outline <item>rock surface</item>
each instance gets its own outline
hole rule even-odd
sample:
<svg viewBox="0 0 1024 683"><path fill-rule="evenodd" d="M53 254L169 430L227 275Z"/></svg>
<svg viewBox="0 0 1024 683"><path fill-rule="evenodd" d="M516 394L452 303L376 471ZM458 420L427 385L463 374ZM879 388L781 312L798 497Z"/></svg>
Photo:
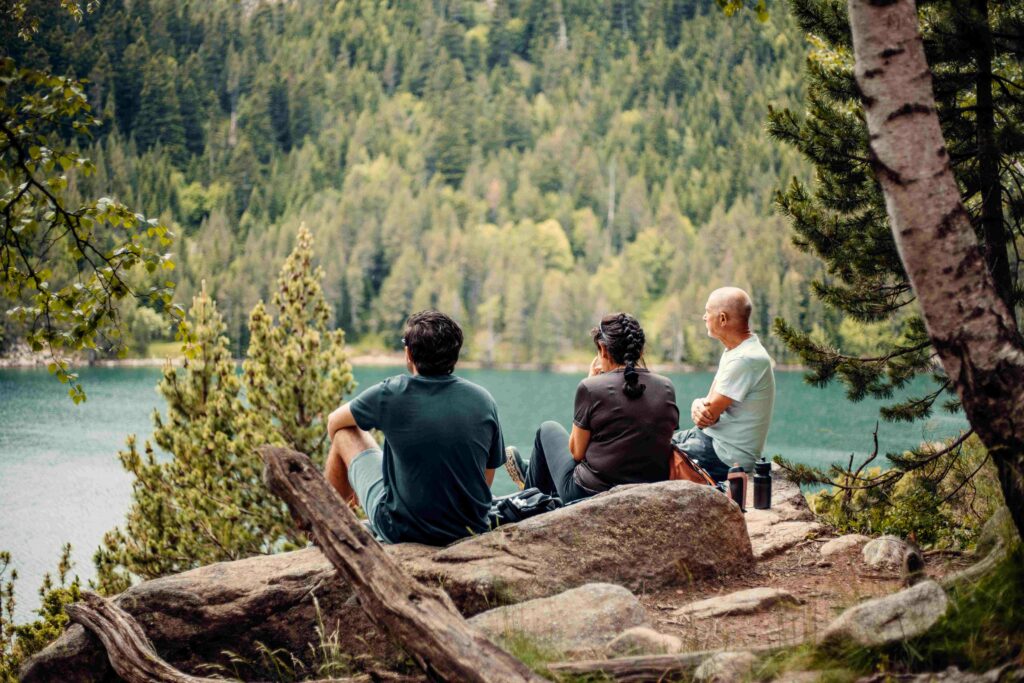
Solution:
<svg viewBox="0 0 1024 683"><path fill-rule="evenodd" d="M692 580L749 569L754 561L742 513L723 495L706 487L682 481L622 487L571 506L440 549L410 544L387 547L390 554L418 579L443 585L463 614L472 615L491 607L552 595L589 582L606 581L637 589L686 584ZM315 640L315 614L311 594L314 590L330 628L338 626L342 649L352 654L389 655L394 650L367 620L348 587L318 550L312 549L217 564L139 584L117 598L117 603L138 619L162 658L188 672L201 663L227 663L224 649L254 659L254 642L303 654ZM76 626L24 665L22 679L27 683L42 681L114 681L100 643Z"/></svg>
<svg viewBox="0 0 1024 683"><path fill-rule="evenodd" d="M754 554L757 559L764 559L785 551L809 537L823 530L823 526L814 520L814 516L803 494L797 485L791 482L785 475L785 471L773 463L772 472L772 507L766 510L753 509L752 486L748 487L746 521Z"/></svg>
<svg viewBox="0 0 1024 683"><path fill-rule="evenodd" d="M214 564L183 573L141 583L117 597L116 603L135 617L151 639L158 653L176 667L191 671L200 663L225 662L224 649L255 660L258 655L253 646L256 641L297 653L305 652L309 641L315 642L314 626L316 618L312 595L316 596L323 614L339 621L340 647L360 652L378 648L384 652L389 647L356 604L350 586L335 577L335 570L317 549L306 550ZM56 641L25 664L21 680L27 683L46 681L75 683L87 681L121 681L112 671L101 643L79 625L73 625ZM359 635L369 640L361 644Z"/></svg>
<svg viewBox="0 0 1024 683"><path fill-rule="evenodd" d="M828 557L845 551L867 543L871 541L870 537L859 534L847 534L830 540L823 544L819 550L820 554L824 557Z"/></svg>
<svg viewBox="0 0 1024 683"><path fill-rule="evenodd" d="M842 644L853 643L865 646L877 646L917 636L931 628L945 613L949 602L946 594L937 582L929 580L899 592L866 601L846 610L827 627L822 635L822 642Z"/></svg>
<svg viewBox="0 0 1024 683"><path fill-rule="evenodd" d="M751 672L758 663L758 658L750 652L722 652L714 655L705 660L696 670L693 677L695 681L704 681L710 683L737 683L748 679Z"/></svg>
<svg viewBox="0 0 1024 683"><path fill-rule="evenodd" d="M468 622L500 645L502 638L515 634L522 634L547 647L566 653L576 653L603 648L625 628L647 624L646 612L639 600L627 589L617 585L604 583L592 583L572 589L551 597L534 599L519 604L496 608L472 617Z"/></svg>
<svg viewBox="0 0 1024 683"><path fill-rule="evenodd" d="M672 611L671 616L675 618L700 619L714 617L752 613L781 604L801 604L789 591L767 587L759 587L735 592L690 603Z"/></svg>
<svg viewBox="0 0 1024 683"><path fill-rule="evenodd" d="M911 545L896 536L886 535L870 541L863 547L862 554L864 563L869 567L875 569L898 571L902 567L904 556L907 552L917 551Z"/></svg>
<svg viewBox="0 0 1024 683"><path fill-rule="evenodd" d="M454 544L427 557L416 557L405 565L420 579L440 582L462 611L471 615L491 607L551 595L588 582L612 582L634 590L657 588L747 570L755 563L743 515L727 497L709 487L682 481L670 481L651 484L622 486L567 507Z"/></svg>
<svg viewBox="0 0 1024 683"><path fill-rule="evenodd" d="M674 654L682 651L683 644L681 639L673 635L660 633L651 628L638 626L625 630L611 641L606 648L606 653L611 657L665 654Z"/></svg>

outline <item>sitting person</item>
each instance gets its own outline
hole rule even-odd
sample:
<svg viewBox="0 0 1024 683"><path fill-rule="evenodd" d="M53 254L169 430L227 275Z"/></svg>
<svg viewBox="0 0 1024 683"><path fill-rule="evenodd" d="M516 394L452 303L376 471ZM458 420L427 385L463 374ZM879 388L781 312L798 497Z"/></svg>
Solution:
<svg viewBox="0 0 1024 683"><path fill-rule="evenodd" d="M442 546L463 537L487 531L494 471L505 462L504 444L495 401L485 389L452 374L463 342L462 330L451 318L434 310L413 314L407 321L403 341L409 374L392 377L370 387L333 412L328 419L328 434L331 444L324 475L347 502L361 504L375 533L386 543L413 542ZM367 430L380 429L385 437L383 452Z"/></svg>
<svg viewBox="0 0 1024 683"><path fill-rule="evenodd" d="M695 399L691 406L691 416L695 426L673 436L673 443L697 462L717 481L725 480L731 465L738 464L749 473L763 451L773 411L775 385L771 358L749 326L752 309L751 299L745 291L734 286L714 290L708 299L703 317L709 336L719 340L726 348L721 357L718 369L707 396Z"/></svg>
<svg viewBox="0 0 1024 683"><path fill-rule="evenodd" d="M588 377L577 386L572 433L554 421L544 422L537 432L530 461L525 465L516 449L510 448L506 466L513 481L521 488L535 487L568 503L609 489L616 485L662 481L668 479L671 450L670 437L678 425L679 415L673 383L667 378L649 371L643 366L644 334L637 320L627 313L607 315L591 333L599 354L592 361Z"/></svg>

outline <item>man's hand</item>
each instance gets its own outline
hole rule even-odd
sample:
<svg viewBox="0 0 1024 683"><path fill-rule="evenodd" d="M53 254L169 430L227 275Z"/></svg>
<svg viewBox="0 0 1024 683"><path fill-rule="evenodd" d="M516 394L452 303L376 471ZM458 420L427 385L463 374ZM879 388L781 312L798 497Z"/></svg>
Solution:
<svg viewBox="0 0 1024 683"><path fill-rule="evenodd" d="M591 377L602 374L601 359L600 355L597 355L592 361L589 369L588 378Z"/></svg>
<svg viewBox="0 0 1024 683"><path fill-rule="evenodd" d="M705 428L712 425L717 421L718 417L713 414L710 409L710 402L705 398L699 398L694 400L691 406L691 417L694 425L701 429Z"/></svg>

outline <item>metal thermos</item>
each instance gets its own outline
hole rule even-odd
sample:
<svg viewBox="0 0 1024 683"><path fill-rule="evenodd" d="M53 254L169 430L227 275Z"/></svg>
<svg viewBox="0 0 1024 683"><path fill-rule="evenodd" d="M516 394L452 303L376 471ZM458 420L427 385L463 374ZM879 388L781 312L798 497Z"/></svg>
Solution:
<svg viewBox="0 0 1024 683"><path fill-rule="evenodd" d="M772 487L771 468L771 463L767 461L763 457L754 464L753 489L753 503L755 509L769 509L771 506L771 491Z"/></svg>
<svg viewBox="0 0 1024 683"><path fill-rule="evenodd" d="M730 498L739 506L742 512L745 512L745 502L748 478L746 472L736 463L729 471L727 477Z"/></svg>

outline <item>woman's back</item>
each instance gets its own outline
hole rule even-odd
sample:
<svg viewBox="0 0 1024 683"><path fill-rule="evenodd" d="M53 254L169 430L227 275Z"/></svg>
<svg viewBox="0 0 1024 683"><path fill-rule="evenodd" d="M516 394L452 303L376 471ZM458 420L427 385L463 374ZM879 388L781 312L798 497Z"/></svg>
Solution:
<svg viewBox="0 0 1024 683"><path fill-rule="evenodd" d="M631 398L624 391L624 375L621 369L589 377L580 382L576 393L574 423L591 434L584 461L576 467L575 478L580 485L592 491L602 491L621 484L661 481L667 479L671 449L671 436L678 426L679 416L673 383L666 377L638 368L639 382L647 386L639 396Z"/></svg>

